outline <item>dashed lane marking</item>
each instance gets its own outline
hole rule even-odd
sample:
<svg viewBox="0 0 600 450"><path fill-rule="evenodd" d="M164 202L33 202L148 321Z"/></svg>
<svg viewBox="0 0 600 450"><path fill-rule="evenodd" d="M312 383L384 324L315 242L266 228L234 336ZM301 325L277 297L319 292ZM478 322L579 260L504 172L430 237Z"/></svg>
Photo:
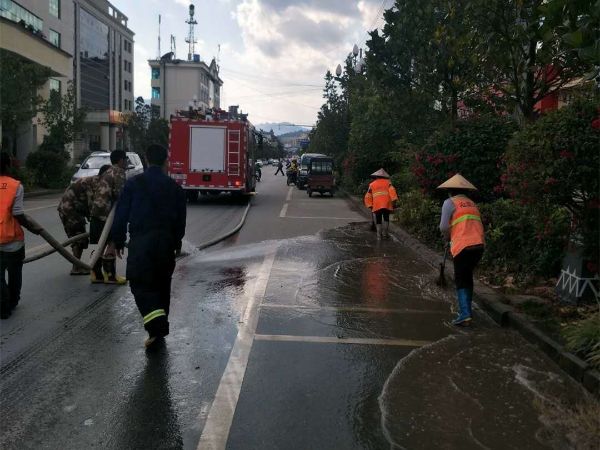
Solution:
<svg viewBox="0 0 600 450"><path fill-rule="evenodd" d="M281 218L285 218L286 216L287 211L288 207L288 203L285 203L283 206L279 216Z"/></svg>
<svg viewBox="0 0 600 450"><path fill-rule="evenodd" d="M249 356L257 327L260 305L264 298L277 250L277 244L272 244L269 248L261 266L258 270L253 290L249 295L247 306L240 322L237 336L210 410L198 445L196 450L221 450L225 449L244 378Z"/></svg>
<svg viewBox="0 0 600 450"><path fill-rule="evenodd" d="M346 306L348 307L324 306L298 305L291 305L268 303L261 304L262 309L266 308L271 309L291 309L311 311L353 312L379 313L398 314L436 314L443 315L448 314L449 311L439 310L424 310L405 308L376 308L366 307ZM423 299L421 297L413 296L413 298Z"/></svg>
<svg viewBox="0 0 600 450"><path fill-rule="evenodd" d="M393 346L420 347L433 343L432 341L401 339L386 339L364 338L342 338L322 336L308 336L286 335L262 335L258 334L253 338L258 341L283 342L320 343L318 344L345 344L368 345Z"/></svg>

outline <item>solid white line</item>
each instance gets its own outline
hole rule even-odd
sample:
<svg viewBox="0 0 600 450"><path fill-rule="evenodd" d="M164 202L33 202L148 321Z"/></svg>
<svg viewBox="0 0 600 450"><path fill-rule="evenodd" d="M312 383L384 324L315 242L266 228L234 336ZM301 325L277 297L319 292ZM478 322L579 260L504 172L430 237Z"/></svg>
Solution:
<svg viewBox="0 0 600 450"><path fill-rule="evenodd" d="M283 206L279 216L281 218L285 218L286 216L287 211L288 207L288 203L285 203Z"/></svg>
<svg viewBox="0 0 600 450"><path fill-rule="evenodd" d="M286 199L287 202L291 201L293 192L293 187L290 187L288 191L288 193Z"/></svg>
<svg viewBox="0 0 600 450"><path fill-rule="evenodd" d="M363 218L358 216L350 218L348 217L337 217L317 216L285 216L286 217L284 218L295 219L312 219L333 220L363 220ZM284 217L284 216L280 216L280 217Z"/></svg>
<svg viewBox="0 0 600 450"><path fill-rule="evenodd" d="M57 205L59 204L55 204L53 205L49 205L37 207L26 209L24 209L24 212L30 212L45 209L55 207L59 206Z"/></svg>
<svg viewBox="0 0 600 450"><path fill-rule="evenodd" d="M237 337L208 415L197 449L216 450L225 449L244 378L250 352L254 338L258 321L260 304L264 298L277 250L277 244L272 244L269 249L258 272L254 286L240 324Z"/></svg>
<svg viewBox="0 0 600 450"><path fill-rule="evenodd" d="M267 303L261 305L261 308L276 309L290 309L314 311L352 312L380 313L395 314L437 314L444 315L448 313L447 311L435 310L402 309L362 307L352 306L345 307L323 306L315 306L293 305Z"/></svg>
<svg viewBox="0 0 600 450"><path fill-rule="evenodd" d="M260 341L283 342L319 343L326 344L347 344L370 345L418 347L430 344L432 341L401 339L387 339L365 338L343 338L320 336L307 336L285 335L255 335L255 340Z"/></svg>

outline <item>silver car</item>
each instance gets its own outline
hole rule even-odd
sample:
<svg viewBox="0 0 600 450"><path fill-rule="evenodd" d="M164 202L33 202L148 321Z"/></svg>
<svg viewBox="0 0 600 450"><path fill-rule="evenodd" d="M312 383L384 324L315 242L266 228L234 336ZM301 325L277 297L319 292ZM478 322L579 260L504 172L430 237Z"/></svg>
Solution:
<svg viewBox="0 0 600 450"><path fill-rule="evenodd" d="M110 165L110 152L93 152L84 160L82 164L76 166L78 169L71 179L71 184L81 178L97 175L101 167L106 164ZM141 159L135 152L127 152L128 164L127 163L126 175L128 179L139 174L143 173L144 170Z"/></svg>

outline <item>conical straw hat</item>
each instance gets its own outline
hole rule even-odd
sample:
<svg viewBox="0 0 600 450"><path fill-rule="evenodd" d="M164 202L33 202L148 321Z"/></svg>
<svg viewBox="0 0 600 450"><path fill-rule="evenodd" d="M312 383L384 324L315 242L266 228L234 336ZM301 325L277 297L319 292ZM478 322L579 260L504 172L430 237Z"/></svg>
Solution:
<svg viewBox="0 0 600 450"><path fill-rule="evenodd" d="M390 178L390 175L382 168L372 174L371 173L371 177Z"/></svg>
<svg viewBox="0 0 600 450"><path fill-rule="evenodd" d="M457 174L452 177L437 187L437 189L458 189L471 190L475 191L478 189L460 174Z"/></svg>

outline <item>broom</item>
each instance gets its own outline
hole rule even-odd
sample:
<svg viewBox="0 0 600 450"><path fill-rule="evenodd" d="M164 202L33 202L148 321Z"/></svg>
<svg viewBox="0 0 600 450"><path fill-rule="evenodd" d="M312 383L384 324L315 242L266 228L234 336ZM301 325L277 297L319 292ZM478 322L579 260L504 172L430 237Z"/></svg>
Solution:
<svg viewBox="0 0 600 450"><path fill-rule="evenodd" d="M436 285L440 286L441 287L446 287L447 283L446 284L445 273L445 266L449 247L448 243L445 247L443 262L439 264L440 269L439 276L437 280L436 281Z"/></svg>

